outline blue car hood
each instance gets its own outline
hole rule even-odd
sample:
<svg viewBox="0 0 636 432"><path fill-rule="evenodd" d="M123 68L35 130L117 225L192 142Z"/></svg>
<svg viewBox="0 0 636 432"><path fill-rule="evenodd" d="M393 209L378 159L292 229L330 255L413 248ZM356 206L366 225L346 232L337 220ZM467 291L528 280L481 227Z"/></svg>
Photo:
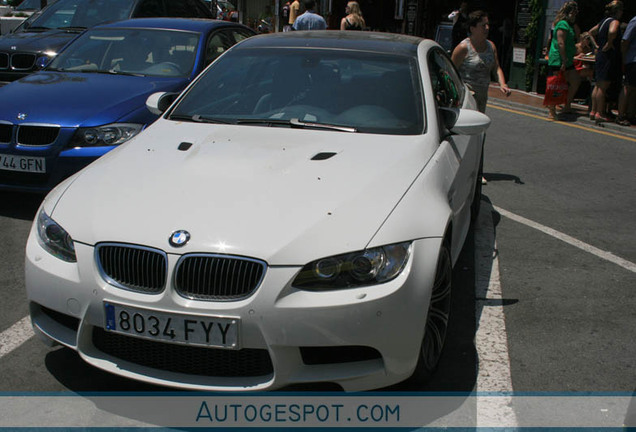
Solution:
<svg viewBox="0 0 636 432"><path fill-rule="evenodd" d="M156 78L94 73L69 73L41 71L0 88L0 120L14 122L19 113L26 115L24 122L57 124L63 127L89 127L101 125L120 120L134 111L144 107L147 97L154 92L164 92L181 91L189 81L185 78ZM143 119L124 119L128 121L146 122ZM148 110L142 110L144 118L151 114Z"/></svg>
<svg viewBox="0 0 636 432"><path fill-rule="evenodd" d="M21 52L42 53L46 51L52 51L57 52L70 41L80 34L74 31L58 30L50 30L43 32L21 32L9 34L0 38L0 50L9 52L14 46L16 52Z"/></svg>

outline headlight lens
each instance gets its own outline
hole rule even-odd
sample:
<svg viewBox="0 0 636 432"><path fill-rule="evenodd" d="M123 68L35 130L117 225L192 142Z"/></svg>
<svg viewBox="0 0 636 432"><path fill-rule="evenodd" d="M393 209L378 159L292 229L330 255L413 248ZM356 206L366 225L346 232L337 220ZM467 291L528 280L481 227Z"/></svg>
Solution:
<svg viewBox="0 0 636 432"><path fill-rule="evenodd" d="M392 280L399 275L406 265L410 256L411 242L405 242L386 246L369 249L362 251L329 257L314 261L304 266L293 282L293 286L301 289L321 291L351 288L379 284Z"/></svg>
<svg viewBox="0 0 636 432"><path fill-rule="evenodd" d="M73 241L69 234L58 224L46 214L42 209L38 215L37 222L38 239L43 248L53 255L62 260L69 262L76 262L76 258Z"/></svg>
<svg viewBox="0 0 636 432"><path fill-rule="evenodd" d="M79 128L76 132L68 147L85 147L108 146L119 145L129 140L138 134L144 126L140 124L124 123L119 124L112 124L91 128Z"/></svg>

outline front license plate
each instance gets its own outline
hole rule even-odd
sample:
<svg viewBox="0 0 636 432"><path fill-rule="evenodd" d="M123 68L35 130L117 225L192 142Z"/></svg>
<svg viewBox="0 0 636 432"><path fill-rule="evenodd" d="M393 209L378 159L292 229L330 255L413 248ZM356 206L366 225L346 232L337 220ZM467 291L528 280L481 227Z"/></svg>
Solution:
<svg viewBox="0 0 636 432"><path fill-rule="evenodd" d="M14 155L0 154L0 170L15 171L23 172L42 173L46 172L45 157L31 157Z"/></svg>
<svg viewBox="0 0 636 432"><path fill-rule="evenodd" d="M233 349L239 349L239 319L235 318L189 315L176 314L135 308L112 303L105 302L106 330L117 333L149 339L167 341L173 343Z"/></svg>

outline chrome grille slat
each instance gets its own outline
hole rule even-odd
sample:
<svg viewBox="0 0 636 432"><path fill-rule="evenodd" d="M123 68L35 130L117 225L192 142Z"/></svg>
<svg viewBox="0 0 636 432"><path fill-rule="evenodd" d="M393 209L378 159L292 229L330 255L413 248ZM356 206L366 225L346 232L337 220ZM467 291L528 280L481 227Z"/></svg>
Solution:
<svg viewBox="0 0 636 432"><path fill-rule="evenodd" d="M175 289L181 295L187 298L211 301L215 300L219 301L238 300L249 296L258 288L265 273L266 266L264 262L249 258L212 254L190 254L182 257L178 263L175 272Z"/></svg>
<svg viewBox="0 0 636 432"><path fill-rule="evenodd" d="M151 294L161 292L165 288L167 275L167 255L162 251L138 246L121 244L104 243L97 246L96 251L96 259L100 273L109 283L120 288L138 292Z"/></svg>

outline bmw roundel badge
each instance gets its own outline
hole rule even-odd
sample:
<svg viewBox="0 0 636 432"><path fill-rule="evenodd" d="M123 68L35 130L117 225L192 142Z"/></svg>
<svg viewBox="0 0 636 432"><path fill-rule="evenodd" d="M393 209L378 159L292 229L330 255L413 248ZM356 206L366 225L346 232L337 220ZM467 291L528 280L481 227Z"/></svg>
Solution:
<svg viewBox="0 0 636 432"><path fill-rule="evenodd" d="M174 247L181 247L185 245L189 240L190 238L190 233L187 231L183 230L179 230L172 233L169 239L169 243Z"/></svg>

